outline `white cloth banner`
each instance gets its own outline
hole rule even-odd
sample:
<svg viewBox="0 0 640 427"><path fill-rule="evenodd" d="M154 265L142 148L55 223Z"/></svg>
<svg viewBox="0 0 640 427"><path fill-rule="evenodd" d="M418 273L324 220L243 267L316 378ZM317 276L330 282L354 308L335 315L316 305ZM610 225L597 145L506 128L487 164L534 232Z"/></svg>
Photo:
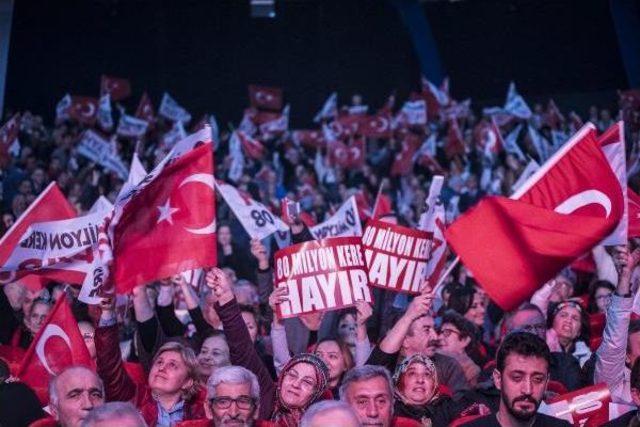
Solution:
<svg viewBox="0 0 640 427"><path fill-rule="evenodd" d="M355 196L351 196L336 212L336 213L327 220L310 228L311 233L315 239L322 239L332 237L362 236L362 230L356 202Z"/></svg>
<svg viewBox="0 0 640 427"><path fill-rule="evenodd" d="M88 213L91 214L102 212L106 214L113 210L113 204L102 194L94 203L90 209Z"/></svg>
<svg viewBox="0 0 640 427"><path fill-rule="evenodd" d="M191 121L191 116L186 110L186 109L179 105L169 94L165 92L162 99L161 104L159 108L159 114L166 118L175 122L187 123Z"/></svg>
<svg viewBox="0 0 640 427"><path fill-rule="evenodd" d="M143 136L146 132L148 127L148 122L144 120L128 115L122 115L120 118L117 129L116 131L118 135L125 137L139 137Z"/></svg>
<svg viewBox="0 0 640 427"><path fill-rule="evenodd" d="M286 224L278 217L274 215L262 204L241 193L234 187L228 184L216 181L216 186L222 196L251 238L259 239L261 240L277 231L288 228Z"/></svg>
<svg viewBox="0 0 640 427"><path fill-rule="evenodd" d="M336 117L338 112L337 101L337 92L333 92L328 98L323 105L322 109L318 112L314 118L314 122L318 123L325 119Z"/></svg>
<svg viewBox="0 0 640 427"><path fill-rule="evenodd" d="M417 100L415 101L407 101L403 106L400 112L401 117L400 121L408 124L409 125L423 125L427 123L427 108L425 100Z"/></svg>
<svg viewBox="0 0 640 427"><path fill-rule="evenodd" d="M99 103L97 118L98 123L101 128L106 131L110 131L114 125L112 116L112 112L110 99L110 95L107 93L100 98Z"/></svg>
<svg viewBox="0 0 640 427"><path fill-rule="evenodd" d="M116 173L118 177L124 180L127 178L128 172L127 168L119 156L114 151L110 142L92 130L88 129L83 134L80 142L77 147L77 152L94 162L99 164L107 169Z"/></svg>

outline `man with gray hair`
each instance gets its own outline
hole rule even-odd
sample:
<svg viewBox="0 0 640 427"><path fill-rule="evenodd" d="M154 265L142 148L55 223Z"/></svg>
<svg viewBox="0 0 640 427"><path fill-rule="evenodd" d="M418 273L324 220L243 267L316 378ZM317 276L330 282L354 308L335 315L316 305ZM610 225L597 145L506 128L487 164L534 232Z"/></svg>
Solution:
<svg viewBox="0 0 640 427"><path fill-rule="evenodd" d="M300 427L360 427L361 425L353 409L346 402L331 400L324 400L314 404L307 409L300 423Z"/></svg>
<svg viewBox="0 0 640 427"><path fill-rule="evenodd" d="M257 377L251 371L239 366L227 366L216 369L207 382L207 401L205 405L205 412L208 418L212 420L214 427L233 426L252 427L258 416L258 407L260 399L260 389Z"/></svg>
<svg viewBox="0 0 640 427"><path fill-rule="evenodd" d="M92 410L85 418L81 426L84 427L108 427L112 426L125 427L148 427L146 423L139 412L133 404L129 402L109 402Z"/></svg>
<svg viewBox="0 0 640 427"><path fill-rule="evenodd" d="M49 385L49 399L52 415L61 427L80 427L82 422L94 408L104 404L105 396L103 381L91 370L83 366L72 366L65 369L55 377L50 380Z"/></svg>
<svg viewBox="0 0 640 427"><path fill-rule="evenodd" d="M350 369L344 376L339 392L341 400L349 404L354 411L361 425L378 425L382 427L390 427L392 422L394 402L393 393L393 384L388 370L381 366L366 365Z"/></svg>

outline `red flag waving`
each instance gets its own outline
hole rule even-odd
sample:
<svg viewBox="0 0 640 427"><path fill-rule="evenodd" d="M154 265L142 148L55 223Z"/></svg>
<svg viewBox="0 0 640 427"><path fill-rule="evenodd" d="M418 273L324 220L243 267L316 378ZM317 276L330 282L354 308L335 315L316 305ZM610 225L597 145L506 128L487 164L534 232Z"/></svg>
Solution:
<svg viewBox="0 0 640 427"><path fill-rule="evenodd" d="M154 122L155 116L153 105L146 91L141 98L135 114L136 117L145 120L151 124Z"/></svg>
<svg viewBox="0 0 640 427"><path fill-rule="evenodd" d="M568 142L510 199L499 197L487 197L447 228L446 239L494 301L505 310L510 310L529 297L541 286L574 260L589 250L612 231L622 216L624 201L620 185L600 148L593 124L587 124Z"/></svg>
<svg viewBox="0 0 640 427"><path fill-rule="evenodd" d="M250 105L255 108L260 108L270 110L281 110L283 103L282 88L253 85L249 85L248 90L249 91Z"/></svg>
<svg viewBox="0 0 640 427"><path fill-rule="evenodd" d="M0 159L3 157L9 157L12 147L17 140L19 134L20 124L20 116L17 112L13 117L6 122L0 129Z"/></svg>
<svg viewBox="0 0 640 427"><path fill-rule="evenodd" d="M320 130L296 130L292 132L292 138L295 144L302 145L313 148L320 148L325 146L326 142L324 139L323 132Z"/></svg>
<svg viewBox="0 0 640 427"><path fill-rule="evenodd" d="M98 106L98 100L92 97L78 96L71 96L71 104L68 111L69 117L82 124L93 126L97 118Z"/></svg>
<svg viewBox="0 0 640 427"><path fill-rule="evenodd" d="M391 176L403 176L411 173L414 162L414 157L421 144L420 137L416 134L412 132L407 132L401 144L401 150L396 155L391 168Z"/></svg>
<svg viewBox="0 0 640 427"><path fill-rule="evenodd" d="M81 365L92 369L92 362L87 348L79 329L78 324L65 297L61 295L27 351L17 375L22 381L37 391L47 390L50 377L57 375L68 366Z"/></svg>
<svg viewBox="0 0 640 427"><path fill-rule="evenodd" d="M629 188L627 188L628 204L628 237L640 237L640 196L633 191Z"/></svg>
<svg viewBox="0 0 640 427"><path fill-rule="evenodd" d="M382 112L375 115L366 116L360 120L360 131L362 135L372 138L390 138L392 133L392 125L391 127L392 119L390 113Z"/></svg>
<svg viewBox="0 0 640 427"><path fill-rule="evenodd" d="M185 271L214 265L216 258L215 215L215 204L212 149L210 127L184 139L200 140L195 147L183 154L172 157L157 171L150 173L147 181L138 186L138 191L122 206L121 215L114 228L114 279L118 293L126 293L136 286ZM173 150L180 148L181 141Z"/></svg>
<svg viewBox="0 0 640 427"><path fill-rule="evenodd" d="M112 77L111 76L101 75L101 85L100 92L101 96L107 93L110 95L111 100L115 101L119 101L127 98L131 93L131 87L130 82L128 79Z"/></svg>
<svg viewBox="0 0 640 427"><path fill-rule="evenodd" d="M76 217L76 211L61 192L55 181L48 185L0 240L0 265L4 263L10 256L20 239L32 223L48 221L70 219ZM30 289L35 290L40 290L44 282L44 276L46 276L46 272L42 272L39 276L33 275L22 277L19 281ZM5 284L13 281L11 276L5 276L6 272L0 275L0 284ZM57 277L58 280L67 281L62 277Z"/></svg>
<svg viewBox="0 0 640 427"><path fill-rule="evenodd" d="M265 152L265 148L263 144L259 141L249 136L245 133L241 131L236 131L237 135L240 140L242 148L246 155L254 159L260 159L264 156Z"/></svg>

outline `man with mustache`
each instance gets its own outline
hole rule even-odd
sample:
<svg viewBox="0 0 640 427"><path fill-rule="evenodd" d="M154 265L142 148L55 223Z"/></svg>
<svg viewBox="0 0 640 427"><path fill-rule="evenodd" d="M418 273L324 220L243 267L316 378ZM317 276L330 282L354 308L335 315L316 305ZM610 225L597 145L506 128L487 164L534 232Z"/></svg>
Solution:
<svg viewBox="0 0 640 427"><path fill-rule="evenodd" d="M469 423L463 425L467 427L484 426L519 427L551 427L570 426L568 422L546 415L537 413L549 380L549 369L551 357L549 349L544 340L533 334L526 332L514 332L506 336L498 351L496 368L493 374L493 380L496 386L500 391L500 404L498 412L478 418Z"/></svg>

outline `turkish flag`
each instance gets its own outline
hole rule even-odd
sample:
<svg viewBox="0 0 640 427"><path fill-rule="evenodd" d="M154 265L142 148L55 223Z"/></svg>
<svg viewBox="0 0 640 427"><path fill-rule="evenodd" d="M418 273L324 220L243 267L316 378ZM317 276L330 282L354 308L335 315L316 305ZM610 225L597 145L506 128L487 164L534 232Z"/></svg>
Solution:
<svg viewBox="0 0 640 427"><path fill-rule="evenodd" d="M250 104L252 107L270 110L281 110L283 105L283 96L281 88L255 85L249 85L248 89Z"/></svg>
<svg viewBox="0 0 640 427"><path fill-rule="evenodd" d="M606 159L596 138L595 126L587 124L544 165L509 199L502 197L487 197L453 223L446 231L446 239L491 298L507 312L526 300L543 284L555 276L558 272L594 246L614 230L624 211L624 200L619 182Z"/></svg>
<svg viewBox="0 0 640 427"><path fill-rule="evenodd" d="M131 88L130 81L127 79L108 76L102 74L101 79L100 92L101 96L107 93L110 95L111 100L115 101L119 101L125 99L130 96L131 92Z"/></svg>
<svg viewBox="0 0 640 427"><path fill-rule="evenodd" d="M329 151L329 161L334 164L342 168L359 169L364 165L366 147L364 138L354 138L350 146L339 140L334 140L328 143Z"/></svg>
<svg viewBox="0 0 640 427"><path fill-rule="evenodd" d="M605 157L609 163L620 184L621 190L625 198L623 215L616 228L601 244L606 246L610 246L626 244L628 239L627 230L628 224L627 191L627 176L624 133L624 124L621 120L613 125L597 139L600 144Z"/></svg>
<svg viewBox="0 0 640 427"><path fill-rule="evenodd" d="M371 138L390 138L392 134L392 125L391 127L392 119L390 113L383 112L373 115L366 116L360 120L360 133L364 136Z"/></svg>
<svg viewBox="0 0 640 427"><path fill-rule="evenodd" d="M345 139L353 136L358 133L360 128L360 124L363 119L363 115L353 114L341 114L333 121L328 125L338 139Z"/></svg>
<svg viewBox="0 0 640 427"><path fill-rule="evenodd" d="M306 146L312 148L320 148L325 146L326 142L324 139L323 132L319 130L296 130L292 132L292 138L295 144L300 145Z"/></svg>
<svg viewBox="0 0 640 427"><path fill-rule="evenodd" d="M254 159L260 159L264 156L265 152L265 148L263 144L259 141L249 136L241 131L236 131L236 133L241 142L241 146L246 155Z"/></svg>
<svg viewBox="0 0 640 427"><path fill-rule="evenodd" d="M0 265L5 263L24 234L32 223L69 219L77 217L75 209L67 200L55 182L50 183L25 211L8 231L0 238ZM40 290L46 282L47 277L54 280L78 282L71 277L60 276L59 274L65 274L61 271L44 269L39 271L39 275L30 275L20 278L19 282L31 290ZM7 273L0 273L0 284L5 284L13 281Z"/></svg>
<svg viewBox="0 0 640 427"><path fill-rule="evenodd" d="M377 219L385 215L392 213L392 203L391 198L387 195L379 192L375 202L373 210L372 219Z"/></svg>
<svg viewBox="0 0 640 427"><path fill-rule="evenodd" d="M640 196L634 192L631 188L627 188L628 206L628 237L640 237Z"/></svg>
<svg viewBox="0 0 640 427"><path fill-rule="evenodd" d="M8 157L12 146L17 140L20 128L20 116L17 112L13 117L6 122L0 129L0 158L4 157Z"/></svg>
<svg viewBox="0 0 640 427"><path fill-rule="evenodd" d="M93 364L73 313L64 294L58 300L30 346L17 373L17 377L36 391L46 390L50 378L57 375L63 370L70 366L81 365L93 370Z"/></svg>
<svg viewBox="0 0 640 427"><path fill-rule="evenodd" d="M423 76L421 80L422 88L422 95L427 105L427 115L430 120L437 119L442 108L446 107L452 102L449 93L449 82L448 77L444 79L439 87L436 86Z"/></svg>
<svg viewBox="0 0 640 427"><path fill-rule="evenodd" d="M69 107L68 114L70 118L75 120L80 123L90 126L94 125L97 118L98 106L98 101L96 98L83 96L71 96L71 104Z"/></svg>
<svg viewBox="0 0 640 427"><path fill-rule="evenodd" d="M391 168L391 176L403 176L411 173L413 167L415 154L421 145L420 137L416 134L412 132L407 132L401 144L401 150L396 154L394 162Z"/></svg>
<svg viewBox="0 0 640 427"><path fill-rule="evenodd" d="M464 139L457 120L455 119L449 121L449 126L446 139L445 149L445 153L448 158L452 158L456 155L465 153L465 148Z"/></svg>
<svg viewBox="0 0 640 427"><path fill-rule="evenodd" d="M159 171L154 179L150 181L123 206L121 216L114 228L114 277L117 293L127 293L135 286L171 276L180 272L216 265L215 205L212 146L210 139L169 162Z"/></svg>
<svg viewBox="0 0 640 427"><path fill-rule="evenodd" d="M135 115L136 117L144 120L151 124L155 121L155 114L153 106L149 97L145 91L142 96L138 105Z"/></svg>

